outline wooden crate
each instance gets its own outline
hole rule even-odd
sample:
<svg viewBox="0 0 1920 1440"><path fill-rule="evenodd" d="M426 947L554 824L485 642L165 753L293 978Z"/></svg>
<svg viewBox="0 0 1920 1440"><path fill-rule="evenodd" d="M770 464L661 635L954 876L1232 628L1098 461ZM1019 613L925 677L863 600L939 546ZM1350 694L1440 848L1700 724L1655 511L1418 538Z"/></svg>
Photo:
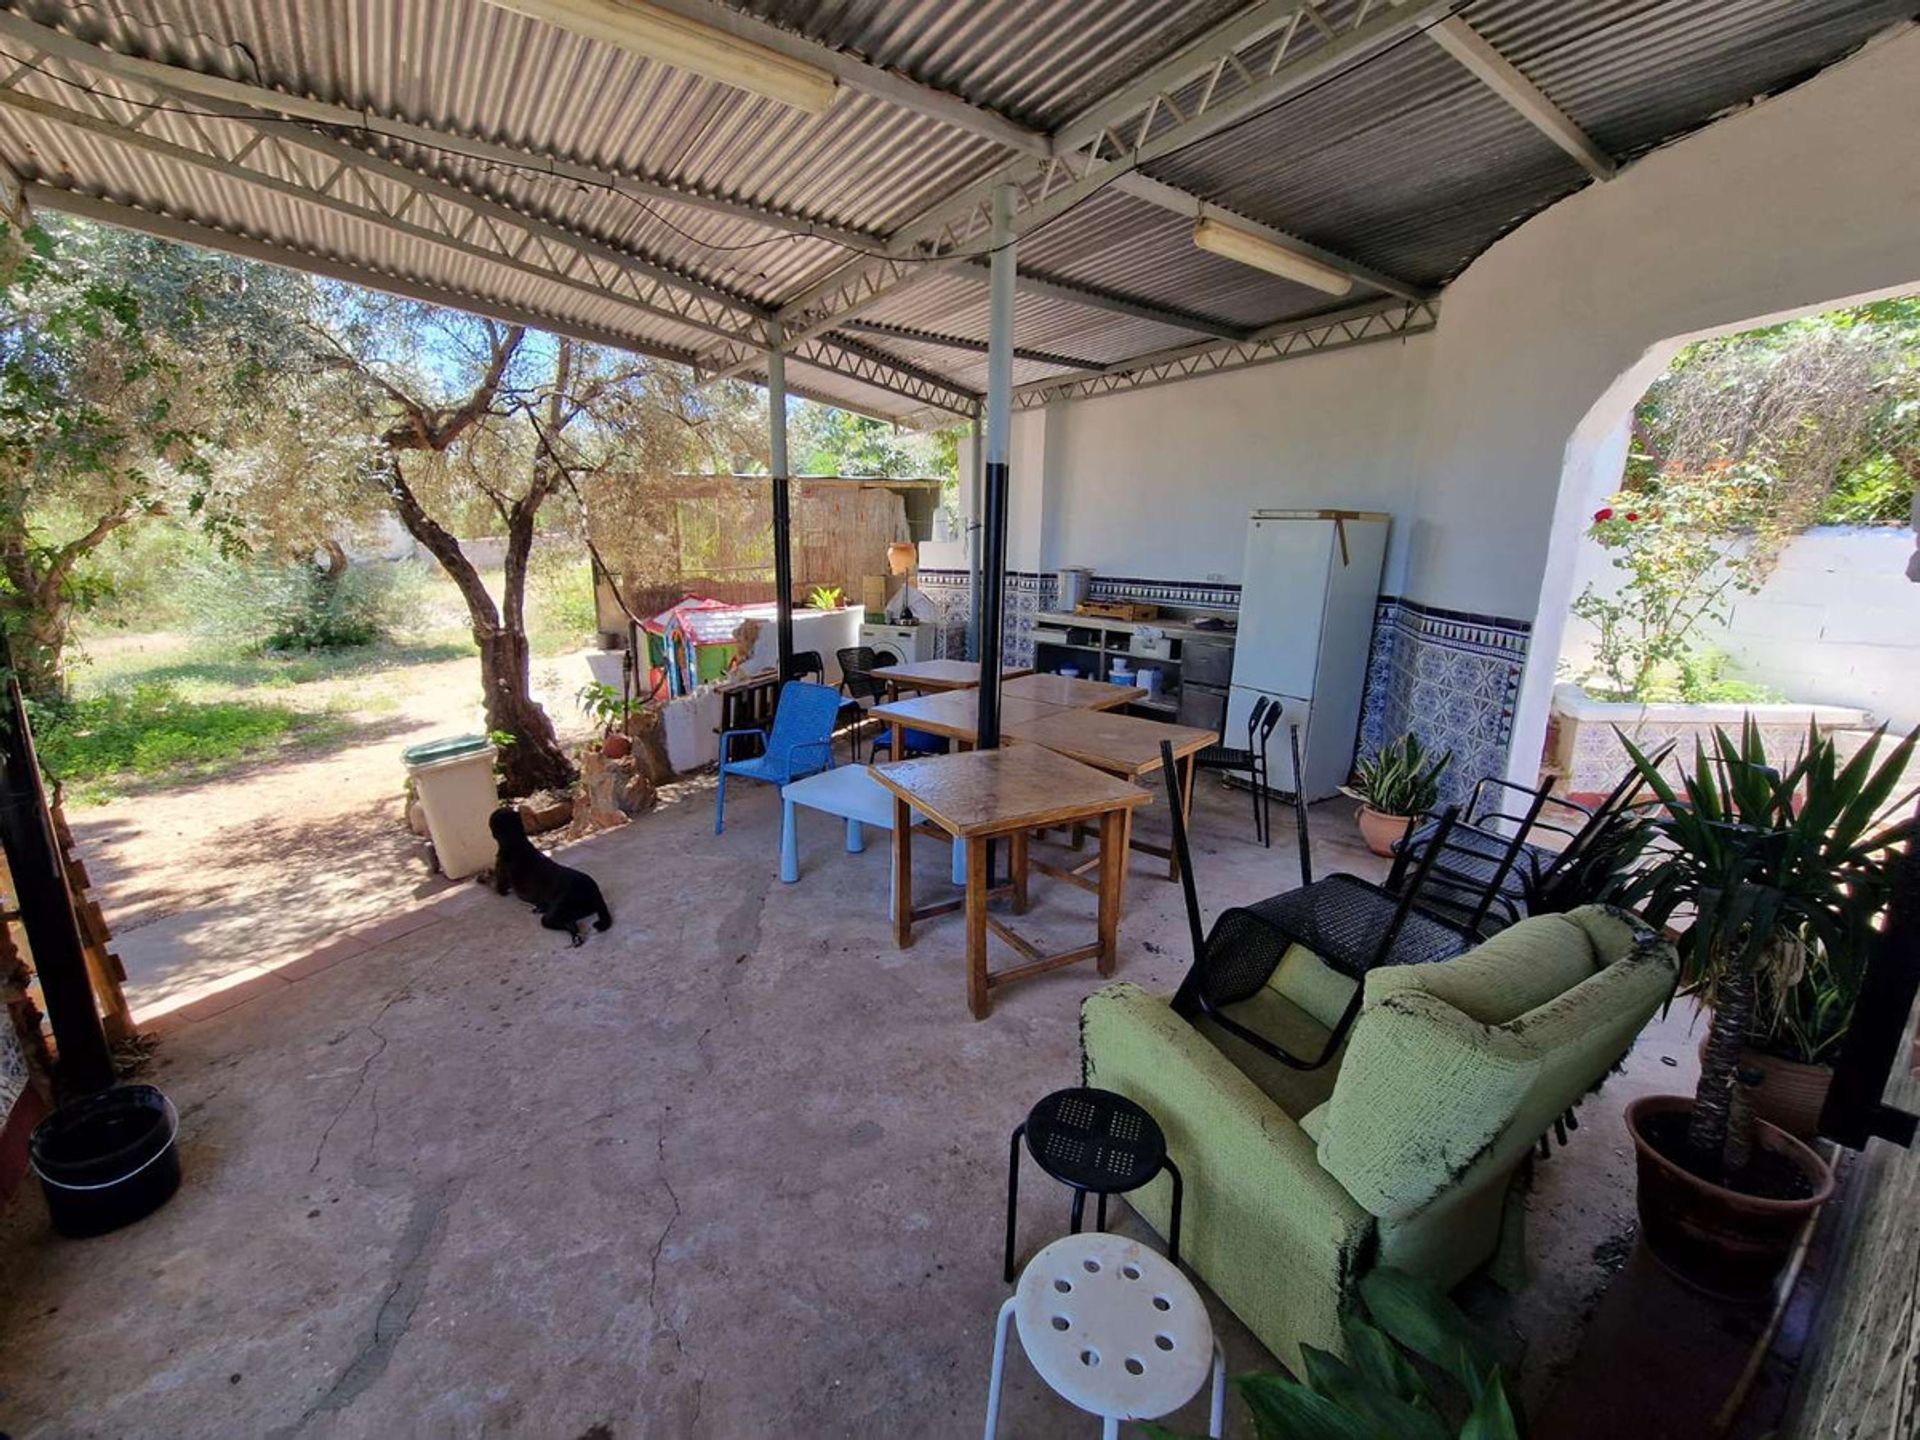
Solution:
<svg viewBox="0 0 1920 1440"><path fill-rule="evenodd" d="M1085 616L1126 621L1144 621L1156 618L1159 614L1157 605L1130 602L1091 600L1080 602L1075 608L1075 613Z"/></svg>

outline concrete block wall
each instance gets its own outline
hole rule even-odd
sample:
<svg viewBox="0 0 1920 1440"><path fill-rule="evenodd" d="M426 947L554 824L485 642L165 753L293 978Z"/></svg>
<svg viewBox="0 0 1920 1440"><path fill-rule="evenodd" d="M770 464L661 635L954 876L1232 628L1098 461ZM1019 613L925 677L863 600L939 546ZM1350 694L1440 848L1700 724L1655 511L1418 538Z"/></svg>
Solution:
<svg viewBox="0 0 1920 1440"><path fill-rule="evenodd" d="M1791 701L1859 707L1903 730L1920 724L1920 585L1907 579L1903 570L1912 548L1912 532L1894 527L1820 527L1791 540L1759 593L1736 598L1727 624L1704 629L1701 639L1729 655L1736 675L1769 686ZM1601 594L1616 594L1624 577L1608 563L1607 553L1589 542L1580 549L1575 594L1591 582ZM1575 675L1588 666L1596 634L1591 624L1571 619L1561 649L1563 662Z"/></svg>

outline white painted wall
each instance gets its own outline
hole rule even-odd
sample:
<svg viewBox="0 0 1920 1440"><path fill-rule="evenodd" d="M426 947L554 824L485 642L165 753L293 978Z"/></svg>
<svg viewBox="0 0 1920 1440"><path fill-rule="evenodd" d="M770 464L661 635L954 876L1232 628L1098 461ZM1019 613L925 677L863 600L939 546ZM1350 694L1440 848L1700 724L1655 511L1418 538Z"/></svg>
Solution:
<svg viewBox="0 0 1920 1440"><path fill-rule="evenodd" d="M1013 555L1039 542L1035 567L1082 563L1109 572L1179 580L1238 574L1245 511L1257 505L1336 504L1385 508L1397 517L1386 588L1434 606L1534 620L1537 634L1516 721L1515 773L1529 772L1542 736L1581 522L1592 487L1617 474L1621 422L1644 387L1685 340L1920 284L1920 35L1911 27L1785 95L1755 105L1557 204L1495 245L1447 289L1436 334L1054 408L1040 427L1039 518L1031 532L1033 419L1015 428Z"/></svg>
<svg viewBox="0 0 1920 1440"><path fill-rule="evenodd" d="M1415 478L1414 441L1431 337L1422 336L1125 395L1054 406L1046 440L1051 475L1042 566L1084 565L1109 575L1157 579L1241 581L1248 512L1262 508L1380 509L1406 518ZM1403 517L1391 536L1385 588L1398 591L1415 523Z"/></svg>
<svg viewBox="0 0 1920 1440"><path fill-rule="evenodd" d="M1770 686L1790 700L1859 707L1903 730L1920 724L1920 587L1904 577L1913 537L1904 529L1821 527L1790 541L1760 593L1737 598L1727 625L1703 628L1701 639L1731 656L1737 676ZM1625 578L1600 546L1583 540L1575 564L1574 594L1592 584L1603 596L1616 594ZM1597 631L1590 623L1570 618L1561 646L1562 663L1576 676L1588 668Z"/></svg>

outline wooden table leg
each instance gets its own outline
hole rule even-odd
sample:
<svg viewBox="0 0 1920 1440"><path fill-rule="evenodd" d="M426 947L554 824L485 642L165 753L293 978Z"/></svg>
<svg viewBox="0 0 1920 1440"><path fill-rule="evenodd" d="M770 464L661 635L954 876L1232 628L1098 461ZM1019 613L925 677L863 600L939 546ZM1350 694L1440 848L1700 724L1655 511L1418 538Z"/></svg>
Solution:
<svg viewBox="0 0 1920 1440"><path fill-rule="evenodd" d="M907 801L895 795L893 802L892 858L894 870L894 929L897 948L909 948L913 942L912 922L913 906L911 849L912 811Z"/></svg>
<svg viewBox="0 0 1920 1440"><path fill-rule="evenodd" d="M1028 908L1028 861L1029 833L1023 830L1013 832L1009 838L1013 909L1015 914L1024 914Z"/></svg>
<svg viewBox="0 0 1920 1440"><path fill-rule="evenodd" d="M965 841L967 848L967 881L965 910L967 937L966 944L968 1003L973 1019L986 1019L991 1009L987 980L987 909L988 877L987 846L983 839L971 837Z"/></svg>
<svg viewBox="0 0 1920 1440"><path fill-rule="evenodd" d="M1100 872L1098 921L1099 955L1097 965L1099 975L1110 976L1115 973L1117 962L1117 936L1120 918L1127 851L1126 821L1128 812L1123 808L1104 813L1100 823Z"/></svg>
<svg viewBox="0 0 1920 1440"><path fill-rule="evenodd" d="M889 721L889 761L897 762L906 758L905 752L904 727L896 722Z"/></svg>

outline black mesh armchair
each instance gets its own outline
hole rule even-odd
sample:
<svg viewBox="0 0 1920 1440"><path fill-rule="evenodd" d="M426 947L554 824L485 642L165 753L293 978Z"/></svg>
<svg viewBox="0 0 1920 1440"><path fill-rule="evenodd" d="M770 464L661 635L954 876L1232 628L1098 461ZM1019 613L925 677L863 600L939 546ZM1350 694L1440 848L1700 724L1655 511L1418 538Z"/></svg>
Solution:
<svg viewBox="0 0 1920 1440"><path fill-rule="evenodd" d="M1365 974L1379 966L1423 963L1451 958L1469 948L1473 937L1463 928L1415 905L1432 865L1428 862L1398 896L1353 874L1337 874L1311 881L1303 830L1301 887L1221 913L1208 933L1203 931L1183 808L1177 795L1169 798L1174 845L1179 858L1194 960L1171 1005L1189 1021L1203 1016L1264 1055L1294 1070L1318 1070L1338 1054L1362 1005ZM1253 1029L1231 1010L1261 992L1296 943L1312 953L1331 970L1355 982L1350 1000L1315 1054L1296 1054L1277 1037ZM1457 820L1451 811L1439 821L1443 835ZM1163 763L1171 763L1171 747L1163 743Z"/></svg>

